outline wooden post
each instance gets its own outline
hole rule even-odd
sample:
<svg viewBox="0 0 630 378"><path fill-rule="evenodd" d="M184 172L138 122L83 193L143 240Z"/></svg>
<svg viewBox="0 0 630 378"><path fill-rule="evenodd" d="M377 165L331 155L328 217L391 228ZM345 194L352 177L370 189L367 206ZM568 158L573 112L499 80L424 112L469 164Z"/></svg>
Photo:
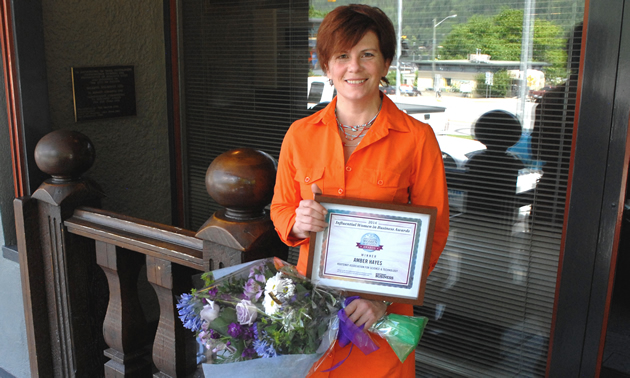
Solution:
<svg viewBox="0 0 630 378"><path fill-rule="evenodd" d="M105 365L105 377L150 377L152 367L149 359L150 351L151 337L138 296L137 283L140 270L144 262L144 255L123 249L100 241L96 241L97 261L105 273L109 284L109 303L106 316L103 324L103 333L105 341L110 348L105 351L105 355L111 359Z"/></svg>
<svg viewBox="0 0 630 378"><path fill-rule="evenodd" d="M102 355L103 338L100 326L99 312L104 314L107 293L102 272L96 267L93 243L67 233L63 221L72 215L75 208L81 205L100 206L101 190L93 183L80 177L94 162L94 149L88 138L77 132L58 130L43 137L35 148L35 161L42 171L51 175L30 198L15 199L15 208L24 302L27 322L27 334L32 376L97 377L102 375L102 366L104 359Z"/></svg>
<svg viewBox="0 0 630 378"><path fill-rule="evenodd" d="M29 198L19 198L14 200L14 208L15 214L22 288L30 365L31 374L35 377L46 376L45 372L53 372L53 366L51 346L51 336L48 318L48 308L45 290L37 289L45 287L45 269L43 255L37 252L41 249L41 242L39 233L37 200Z"/></svg>
<svg viewBox="0 0 630 378"><path fill-rule="evenodd" d="M271 202L276 175L276 162L271 156L261 151L248 148L242 148L226 152L217 157L208 168L206 175L206 187L210 196L225 208L218 211L201 227L196 236L204 241L204 259L207 263L206 270L212 270L266 257L276 256L287 260L288 248L279 238L269 217L269 212L264 208Z"/></svg>
<svg viewBox="0 0 630 378"><path fill-rule="evenodd" d="M188 376L196 370L196 342L193 333L183 327L177 313L176 305L178 296L192 288L192 281L191 277L195 272L191 269L163 259L147 256L147 278L154 288L156 292L160 306L160 318L153 346L153 361L159 372L153 376L157 378L171 378Z"/></svg>

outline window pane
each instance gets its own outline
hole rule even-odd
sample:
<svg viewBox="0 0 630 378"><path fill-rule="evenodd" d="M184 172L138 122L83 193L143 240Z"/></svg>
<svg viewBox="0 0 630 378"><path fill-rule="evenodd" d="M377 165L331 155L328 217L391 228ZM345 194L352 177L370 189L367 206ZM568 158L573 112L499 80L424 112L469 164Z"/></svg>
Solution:
<svg viewBox="0 0 630 378"><path fill-rule="evenodd" d="M403 0L399 61L393 61L385 93L415 118L430 124L438 137L447 173L451 214L451 231L444 253L428 281L424 306L415 308L417 314L429 317L428 327L416 352L417 376L544 376L551 322L570 159L579 60L584 2L577 0L447 0L439 2ZM277 157L284 134L292 122L311 113L314 106L332 99L337 93L329 83L314 52L318 27L327 12L351 1L305 0L272 1L180 0L181 16L183 117L187 182L186 202L190 228L197 229L218 207L205 192L204 173L215 156L235 147L259 148ZM398 1L365 1L388 13L398 31ZM294 249L289 260L295 263L298 257Z"/></svg>
<svg viewBox="0 0 630 378"><path fill-rule="evenodd" d="M581 36L578 26L583 16L583 1L496 1L488 0L425 2L404 0L402 12L400 62L393 62L389 77L394 89L398 70L401 96L386 92L397 104L434 106L438 111L411 115L432 126L439 140L447 173L451 214L451 230L446 248L436 269L429 278L424 306L416 308L416 314L429 317L430 321L416 354L418 376L544 376L546 363L567 184ZM311 0L311 31L316 34L318 21L341 2ZM397 2L372 1L366 3L382 8L399 29ZM312 66L312 76L325 75L318 66Z"/></svg>
<svg viewBox="0 0 630 378"><path fill-rule="evenodd" d="M546 364L568 175L581 35L578 26L583 16L583 1L505 1L480 0L433 2L404 0L400 38L403 47L399 63L393 62L389 78L395 88L396 69L401 85L400 96L387 93L396 103L433 106L444 109L432 114L411 114L431 125L438 137L447 173L451 214L451 229L447 245L438 265L429 278L424 306L416 308L416 314L427 316L430 320L416 354L418 376L544 376ZM397 2L372 1L367 4L378 6L388 14L398 30ZM315 14L321 17L339 4L322 0L310 0ZM420 95L415 96L406 88L409 83ZM324 75L315 67L313 75Z"/></svg>
<svg viewBox="0 0 630 378"><path fill-rule="evenodd" d="M260 149L277 158L284 134L292 122L306 115L308 64L308 4L306 0L283 1L181 0L179 4L180 23L182 114L186 184L185 197L188 228L197 229L220 207L209 197L205 187L205 172L215 157L229 150L242 147Z"/></svg>

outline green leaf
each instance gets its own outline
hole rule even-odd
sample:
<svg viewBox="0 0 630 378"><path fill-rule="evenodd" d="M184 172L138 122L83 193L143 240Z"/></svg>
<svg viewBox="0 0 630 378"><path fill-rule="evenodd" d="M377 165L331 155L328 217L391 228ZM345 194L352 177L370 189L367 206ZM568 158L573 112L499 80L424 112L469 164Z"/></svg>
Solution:
<svg viewBox="0 0 630 378"><path fill-rule="evenodd" d="M234 356L240 357L242 354L245 348L245 345L243 340L232 339L231 343L231 347L232 346L236 348L236 353L235 351Z"/></svg>
<svg viewBox="0 0 630 378"><path fill-rule="evenodd" d="M224 319L229 323L236 323L238 322L237 318L236 311L234 308L230 307L224 307L222 311L220 317Z"/></svg>
<svg viewBox="0 0 630 378"><path fill-rule="evenodd" d="M225 336L228 336L228 327L230 323L226 322L226 320L221 317L219 317L214 320L208 324L208 327L216 331Z"/></svg>
<svg viewBox="0 0 630 378"><path fill-rule="evenodd" d="M206 287L211 286L214 282L214 277L212 271L208 271L210 272L206 272L201 275L201 278L204 282L204 287Z"/></svg>
<svg viewBox="0 0 630 378"><path fill-rule="evenodd" d="M296 284L295 286L295 290L297 294L303 294L309 291L301 284Z"/></svg>
<svg viewBox="0 0 630 378"><path fill-rule="evenodd" d="M211 322L210 322L208 326L223 335L228 337L228 330L229 324L237 322L237 318L235 309L227 307L222 309L220 316Z"/></svg>

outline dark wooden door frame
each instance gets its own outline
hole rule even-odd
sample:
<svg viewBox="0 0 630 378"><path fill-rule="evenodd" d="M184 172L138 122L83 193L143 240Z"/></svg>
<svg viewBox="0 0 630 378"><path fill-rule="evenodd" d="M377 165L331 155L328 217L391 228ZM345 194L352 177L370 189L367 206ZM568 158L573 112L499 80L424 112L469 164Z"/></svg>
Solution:
<svg viewBox="0 0 630 378"><path fill-rule="evenodd" d="M17 82L17 64L14 33L13 28L13 14L10 0L3 0L0 4L0 37L2 52L3 80L5 89L6 108L11 150L12 169L14 181L14 192L16 197L23 196L28 189L28 181L26 173L26 163L24 160L22 145L23 145L23 134L21 131L21 114L19 111L19 86Z"/></svg>
<svg viewBox="0 0 630 378"><path fill-rule="evenodd" d="M2 0L2 22L1 32L4 76L11 141L15 190L15 197L31 194L47 176L38 169L34 161L34 152L37 142L52 129L49 114L48 91L45 58L41 0Z"/></svg>
<svg viewBox="0 0 630 378"><path fill-rule="evenodd" d="M579 113L576 125L568 211L565 226L566 232L560 261L551 345L547 372L548 376L587 377L599 376L616 259L616 249L623 207L622 201L625 191L625 176L627 164L627 133L630 108L630 73L623 63L630 61L628 46L628 31L621 28L630 19L623 0L594 0L586 3L587 14L583 46L583 67L578 94Z"/></svg>
<svg viewBox="0 0 630 378"><path fill-rule="evenodd" d="M169 145L171 176L171 216L173 225L184 227L190 227L186 222L184 197L185 185L183 165L182 140L183 132L181 126L180 95L179 49L178 14L178 0L164 0L163 4L164 16L164 32L166 59L167 110L168 118Z"/></svg>

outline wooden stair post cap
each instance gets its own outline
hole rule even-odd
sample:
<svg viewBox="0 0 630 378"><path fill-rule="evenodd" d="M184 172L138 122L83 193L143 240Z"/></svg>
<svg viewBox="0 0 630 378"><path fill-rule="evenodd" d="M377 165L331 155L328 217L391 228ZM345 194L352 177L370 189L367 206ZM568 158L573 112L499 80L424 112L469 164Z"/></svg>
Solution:
<svg viewBox="0 0 630 378"><path fill-rule="evenodd" d="M52 176L54 182L63 182L78 178L92 166L95 158L95 150L93 145L89 138L80 132L67 130L56 130L45 135L38 143L35 148L34 155L37 166L44 172Z"/></svg>
<svg viewBox="0 0 630 378"><path fill-rule="evenodd" d="M249 148L239 148L224 153L215 158L207 170L205 182L208 193L217 203L226 208L225 217L232 219L251 219L264 214L264 208L272 199L277 167L275 160L267 153Z"/></svg>

